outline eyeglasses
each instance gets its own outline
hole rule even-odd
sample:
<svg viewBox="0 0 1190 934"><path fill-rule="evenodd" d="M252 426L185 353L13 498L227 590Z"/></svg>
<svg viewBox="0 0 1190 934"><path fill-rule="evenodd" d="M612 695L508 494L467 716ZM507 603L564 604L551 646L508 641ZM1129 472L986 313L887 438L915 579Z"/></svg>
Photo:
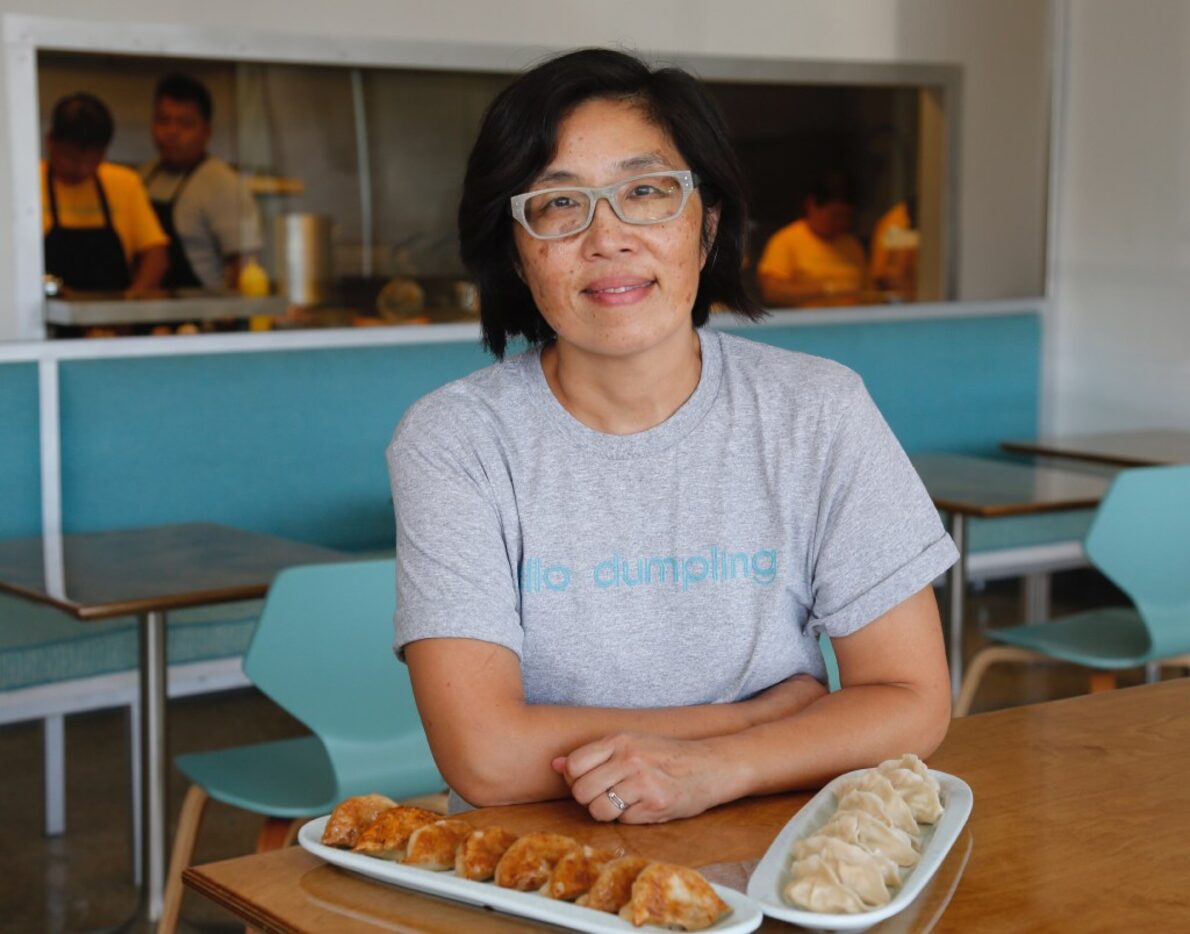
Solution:
<svg viewBox="0 0 1190 934"><path fill-rule="evenodd" d="M632 177L603 187L578 187L542 189L512 196L510 200L512 215L532 237L544 240L558 239L576 234L588 228L592 222L598 201L606 198L619 220L634 225L658 224L674 219L682 212L692 192L701 182L691 170L673 170Z"/></svg>

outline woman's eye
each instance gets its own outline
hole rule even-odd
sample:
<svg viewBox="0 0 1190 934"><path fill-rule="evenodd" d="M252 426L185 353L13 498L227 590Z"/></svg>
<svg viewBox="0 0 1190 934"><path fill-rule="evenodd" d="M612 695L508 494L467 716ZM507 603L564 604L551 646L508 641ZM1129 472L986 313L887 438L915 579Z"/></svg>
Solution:
<svg viewBox="0 0 1190 934"><path fill-rule="evenodd" d="M545 205L545 210L558 210L569 209L577 206L577 200L571 195L561 194L554 196L547 201Z"/></svg>
<svg viewBox="0 0 1190 934"><path fill-rule="evenodd" d="M633 198L644 198L653 197L666 194L660 188L655 185L649 184L639 184L633 186L629 192L629 196Z"/></svg>

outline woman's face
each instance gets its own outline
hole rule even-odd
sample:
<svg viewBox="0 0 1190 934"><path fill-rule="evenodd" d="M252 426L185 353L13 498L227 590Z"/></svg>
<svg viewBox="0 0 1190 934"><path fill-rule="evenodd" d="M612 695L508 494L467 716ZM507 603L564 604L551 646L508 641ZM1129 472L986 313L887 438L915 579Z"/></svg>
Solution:
<svg viewBox="0 0 1190 934"><path fill-rule="evenodd" d="M696 189L676 219L655 225L629 225L620 220L606 201L599 201L590 227L572 236L550 241L535 239L518 225L513 226L521 274L544 318L557 334L559 349L573 349L600 356L626 357L665 347L689 353L692 309L704 256L701 245L702 201ZM573 186L597 187L650 172L689 168L666 132L651 122L638 106L620 101L594 99L579 106L560 124L556 154L528 189Z"/></svg>

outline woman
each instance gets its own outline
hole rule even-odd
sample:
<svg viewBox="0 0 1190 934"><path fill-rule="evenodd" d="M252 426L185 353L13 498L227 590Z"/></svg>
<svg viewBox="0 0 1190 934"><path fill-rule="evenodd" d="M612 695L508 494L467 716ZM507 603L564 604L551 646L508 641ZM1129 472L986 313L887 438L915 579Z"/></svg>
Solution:
<svg viewBox="0 0 1190 934"><path fill-rule="evenodd" d="M463 258L479 284L486 345L502 359L510 337L525 337L531 349L432 393L409 409L389 451L397 519L398 593L397 634L436 761L455 793L473 806L573 797L597 820L652 822L687 816L741 796L816 785L845 770L910 750L925 756L942 740L950 714L946 667L931 582L956 554L910 465L854 374L837 364L702 329L714 301L758 317L740 282L745 216L740 178L721 118L698 82L677 68L654 71L630 55L589 49L547 61L514 82L492 102L471 155L459 213ZM843 688L828 696L818 634L833 638Z"/></svg>

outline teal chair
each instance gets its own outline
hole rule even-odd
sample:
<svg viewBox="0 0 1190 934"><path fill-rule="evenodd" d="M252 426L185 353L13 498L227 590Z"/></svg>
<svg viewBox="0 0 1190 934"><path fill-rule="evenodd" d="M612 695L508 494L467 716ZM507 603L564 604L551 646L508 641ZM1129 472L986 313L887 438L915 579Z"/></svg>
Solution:
<svg viewBox="0 0 1190 934"><path fill-rule="evenodd" d="M302 566L279 573L269 589L258 626L244 658L244 671L256 687L309 728L314 735L175 757L175 766L193 782L181 809L158 932L174 931L181 899L181 873L191 860L202 815L210 798L272 818L289 819L289 843L297 820L328 813L342 798L376 791L398 800L437 793L445 789L425 738L405 666L394 657L392 620L395 606L395 569L393 559Z"/></svg>
<svg viewBox="0 0 1190 934"><path fill-rule="evenodd" d="M1092 689L1113 686L1115 670L1144 666L1151 681L1160 665L1190 665L1190 465L1131 469L1119 473L1099 506L1083 544L1089 561L1128 596L1133 606L1096 609L1044 622L985 631L984 635L997 644L977 652L964 679L954 711L956 717L967 714L983 674L993 663L1056 660L1086 666L1104 675L1092 677Z"/></svg>

